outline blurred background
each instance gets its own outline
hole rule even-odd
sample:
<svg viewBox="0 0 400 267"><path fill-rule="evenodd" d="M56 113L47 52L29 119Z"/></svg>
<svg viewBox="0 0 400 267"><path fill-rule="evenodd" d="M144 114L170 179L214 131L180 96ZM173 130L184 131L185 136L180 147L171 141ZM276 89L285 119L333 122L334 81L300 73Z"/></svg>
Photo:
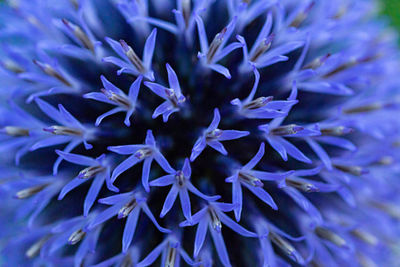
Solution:
<svg viewBox="0 0 400 267"><path fill-rule="evenodd" d="M392 24L397 27L398 30L400 30L400 0L381 0L383 3L383 12L388 15L390 16Z"/></svg>

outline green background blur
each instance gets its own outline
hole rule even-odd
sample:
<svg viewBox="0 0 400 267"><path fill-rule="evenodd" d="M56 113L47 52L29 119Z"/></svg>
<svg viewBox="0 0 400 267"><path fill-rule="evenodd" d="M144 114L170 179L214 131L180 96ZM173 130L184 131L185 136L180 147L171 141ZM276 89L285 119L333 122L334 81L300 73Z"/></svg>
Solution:
<svg viewBox="0 0 400 267"><path fill-rule="evenodd" d="M392 24L397 27L398 30L400 30L400 0L382 0L383 4L383 12L391 17Z"/></svg>

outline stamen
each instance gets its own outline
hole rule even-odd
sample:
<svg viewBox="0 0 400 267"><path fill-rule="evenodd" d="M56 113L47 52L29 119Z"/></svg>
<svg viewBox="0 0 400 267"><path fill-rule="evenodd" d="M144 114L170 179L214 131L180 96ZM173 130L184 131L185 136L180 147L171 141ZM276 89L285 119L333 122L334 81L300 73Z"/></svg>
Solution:
<svg viewBox="0 0 400 267"><path fill-rule="evenodd" d="M182 0L182 11L186 26L186 28L189 24L190 17L191 13L191 0Z"/></svg>
<svg viewBox="0 0 400 267"><path fill-rule="evenodd" d="M79 172L78 177L78 178L85 179L91 178L104 171L106 169L102 166L98 165L99 166L91 166L84 169Z"/></svg>
<svg viewBox="0 0 400 267"><path fill-rule="evenodd" d="M134 264L132 260L131 255L128 253L124 258L120 266L121 267L130 267L134 266Z"/></svg>
<svg viewBox="0 0 400 267"><path fill-rule="evenodd" d="M177 181L179 186L183 186L185 183L185 177L182 171L177 171L175 175L175 177Z"/></svg>
<svg viewBox="0 0 400 267"><path fill-rule="evenodd" d="M291 135L295 134L300 131L304 130L304 128L300 126L293 124L289 124L291 125L282 126L275 128L271 130L271 134L279 136Z"/></svg>
<svg viewBox="0 0 400 267"><path fill-rule="evenodd" d="M339 19L343 17L346 14L348 10L347 6L343 5L342 5L336 13L333 18L335 19Z"/></svg>
<svg viewBox="0 0 400 267"><path fill-rule="evenodd" d="M83 134L81 130L80 129L72 128L64 126L58 126L54 125L56 126L51 126L47 128L43 128L44 131L49 132L55 135L59 135L76 136L82 136Z"/></svg>
<svg viewBox="0 0 400 267"><path fill-rule="evenodd" d="M141 149L140 149L134 154L136 158L141 159L143 159L152 155L153 151L149 148L143 148Z"/></svg>
<svg viewBox="0 0 400 267"><path fill-rule="evenodd" d="M182 96L178 98L173 89L165 89L165 92L169 100L170 100L174 107L178 107L179 105L180 104L186 101L186 98L183 96Z"/></svg>
<svg viewBox="0 0 400 267"><path fill-rule="evenodd" d="M371 104L370 104L358 107L346 109L344 110L343 111L344 114L355 114L369 112L379 110L383 108L385 106L381 103L373 103Z"/></svg>
<svg viewBox="0 0 400 267"><path fill-rule="evenodd" d="M400 221L400 208L394 205L390 204L373 201L374 202L371 202L372 205L386 213L393 218Z"/></svg>
<svg viewBox="0 0 400 267"><path fill-rule="evenodd" d="M80 40L84 47L94 53L94 46L92 42L84 31L78 26L65 19L62 19L62 21L66 26L75 36L78 40Z"/></svg>
<svg viewBox="0 0 400 267"><path fill-rule="evenodd" d="M223 131L219 129L214 129L214 130L208 133L207 132L206 139L209 140L213 140L218 138L222 135Z"/></svg>
<svg viewBox="0 0 400 267"><path fill-rule="evenodd" d="M211 63L216 53L220 47L220 44L221 46L225 34L227 30L226 26L220 33L216 34L216 35L213 40L209 47L207 55L207 63Z"/></svg>
<svg viewBox="0 0 400 267"><path fill-rule="evenodd" d="M258 47L256 48L254 53L252 57L251 56L250 61L254 62L265 52L271 47L273 39L274 39L275 35L273 34L270 35L262 40Z"/></svg>
<svg viewBox="0 0 400 267"><path fill-rule="evenodd" d="M119 42L125 54L138 71L143 74L146 72L145 67L144 67L142 62L131 47L123 40L121 39Z"/></svg>
<svg viewBox="0 0 400 267"><path fill-rule="evenodd" d="M331 55L329 52L328 54L324 55L325 56L318 57L309 63L304 66L303 69L312 69L314 70L322 66Z"/></svg>
<svg viewBox="0 0 400 267"><path fill-rule="evenodd" d="M7 126L0 130L0 132L4 132L6 134L10 136L17 137L25 136L29 136L29 130L24 128L13 126Z"/></svg>
<svg viewBox="0 0 400 267"><path fill-rule="evenodd" d="M301 12L297 15L297 17L293 20L289 26L292 27L298 28L302 22L306 19L309 13L315 4L315 2L313 1Z"/></svg>
<svg viewBox="0 0 400 267"><path fill-rule="evenodd" d="M335 164L333 164L334 167L339 170L356 176L360 176L368 173L370 172L366 169L360 166L347 166Z"/></svg>
<svg viewBox="0 0 400 267"><path fill-rule="evenodd" d="M273 100L273 96L269 96L267 97L260 97L250 102L243 106L243 109L253 110L256 109L263 107L267 104Z"/></svg>
<svg viewBox="0 0 400 267"><path fill-rule="evenodd" d="M286 184L289 186L296 188L304 192L309 193L313 192L317 192L321 191L314 185L310 183L298 180L287 178L286 180Z"/></svg>
<svg viewBox="0 0 400 267"><path fill-rule="evenodd" d="M6 61L1 61L0 64L6 69L17 74L25 72L25 71L20 65L15 62L11 60L4 60Z"/></svg>
<svg viewBox="0 0 400 267"><path fill-rule="evenodd" d="M137 205L137 202L135 198L133 198L120 209L118 213L118 219L124 218L128 216L131 212Z"/></svg>
<svg viewBox="0 0 400 267"><path fill-rule="evenodd" d="M28 198L38 193L48 186L48 184L44 184L40 185L31 187L21 190L16 193L15 197L19 199L23 199Z"/></svg>
<svg viewBox="0 0 400 267"><path fill-rule="evenodd" d="M331 136L342 136L354 132L354 129L348 127L342 126L336 126L336 127L321 129L321 133L322 135Z"/></svg>
<svg viewBox="0 0 400 267"><path fill-rule="evenodd" d="M296 250L290 243L277 234L271 231L270 231L268 237L269 235L270 240L278 247L287 255L291 256L296 262L299 262L298 252Z"/></svg>
<svg viewBox="0 0 400 267"><path fill-rule="evenodd" d="M393 164L394 160L394 158L390 156L384 156L380 158L380 159L375 163L379 165L383 165L385 166Z"/></svg>
<svg viewBox="0 0 400 267"><path fill-rule="evenodd" d="M55 78L69 87L72 87L72 84L64 77L51 66L49 64L45 63L43 63L37 60L33 60L33 63L37 65L44 73Z"/></svg>
<svg viewBox="0 0 400 267"><path fill-rule="evenodd" d="M315 232L319 237L328 241L329 241L339 247L343 247L347 245L345 240L337 234L328 229L320 227L316 227Z"/></svg>
<svg viewBox="0 0 400 267"><path fill-rule="evenodd" d="M238 175L239 179L240 177L242 181L253 186L258 187L263 187L264 185L261 180L250 174L246 172L240 171Z"/></svg>
<svg viewBox="0 0 400 267"><path fill-rule="evenodd" d="M330 72L329 72L322 77L327 78L328 78L332 76L348 69L360 63L356 58L350 58L349 62L343 64L334 69Z"/></svg>
<svg viewBox="0 0 400 267"><path fill-rule="evenodd" d="M71 234L68 240L68 242L70 245L74 245L81 241L84 237L86 235L86 231L85 233L82 229L78 229L80 230L77 230Z"/></svg>
<svg viewBox="0 0 400 267"><path fill-rule="evenodd" d="M105 89L101 89L101 92L110 100L127 109L130 109L131 107L131 102L126 96L120 95L117 94L111 91Z"/></svg>
<svg viewBox="0 0 400 267"><path fill-rule="evenodd" d="M80 9L79 8L79 2L78 4L77 0L70 0L71 3L75 9L76 10Z"/></svg>
<svg viewBox="0 0 400 267"><path fill-rule="evenodd" d="M168 244L167 259L166 257L165 267L173 267L175 266L176 256L176 248L169 245Z"/></svg>
<svg viewBox="0 0 400 267"><path fill-rule="evenodd" d="M359 229L355 229L350 232L356 237L368 244L374 246L378 244L378 240L375 236L368 232Z"/></svg>
<svg viewBox="0 0 400 267"><path fill-rule="evenodd" d="M221 222L216 212L213 208L210 207L209 209L209 213L211 217L212 223L213 228L218 232L221 232L222 226Z"/></svg>
<svg viewBox="0 0 400 267"><path fill-rule="evenodd" d="M25 254L25 256L31 259L35 257L39 254L40 251L43 246L50 237L50 235L46 235L40 239L31 246L28 249Z"/></svg>
<svg viewBox="0 0 400 267"><path fill-rule="evenodd" d="M361 267L378 267L378 266L372 259L361 253L357 253L356 255L358 262L359 263Z"/></svg>

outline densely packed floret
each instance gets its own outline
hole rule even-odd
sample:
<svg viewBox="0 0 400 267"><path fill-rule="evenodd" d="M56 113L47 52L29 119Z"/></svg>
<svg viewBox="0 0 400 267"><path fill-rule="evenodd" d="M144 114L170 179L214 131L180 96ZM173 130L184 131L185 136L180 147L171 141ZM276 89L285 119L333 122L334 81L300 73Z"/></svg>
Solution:
<svg viewBox="0 0 400 267"><path fill-rule="evenodd" d="M396 36L378 16L379 6L372 0L17 0L0 2L0 209L0 266L7 266L169 266L362 266L398 266L400 241L400 117L400 54L396 44Z"/></svg>

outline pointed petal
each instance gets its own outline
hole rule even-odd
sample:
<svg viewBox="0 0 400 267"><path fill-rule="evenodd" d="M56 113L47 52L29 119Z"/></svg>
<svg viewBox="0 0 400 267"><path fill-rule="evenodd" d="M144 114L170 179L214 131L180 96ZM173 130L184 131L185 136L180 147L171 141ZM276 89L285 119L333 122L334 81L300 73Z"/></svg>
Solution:
<svg viewBox="0 0 400 267"><path fill-rule="evenodd" d="M150 186L157 186L161 187L173 184L176 180L175 176L170 174L163 176L151 181L150 184Z"/></svg>
<svg viewBox="0 0 400 267"><path fill-rule="evenodd" d="M148 217L153 223L160 232L164 233L168 233L172 232L168 229L164 228L160 226L152 213L146 203L142 204L142 209Z"/></svg>
<svg viewBox="0 0 400 267"><path fill-rule="evenodd" d="M266 144L262 143L261 144L258 151L254 157L245 165L241 168L244 170L250 170L254 168L256 166L263 156L265 151L265 145Z"/></svg>
<svg viewBox="0 0 400 267"><path fill-rule="evenodd" d="M224 266L231 266L229 259L228 253L226 249L225 243L221 232L218 232L213 229L210 229L210 233L211 233L214 244L215 247L218 255L221 262Z"/></svg>
<svg viewBox="0 0 400 267"><path fill-rule="evenodd" d="M93 204L97 197L104 182L105 178L104 174L100 174L95 178L94 179L88 192L85 198L84 205L84 216L87 216L89 212L89 211L93 205Z"/></svg>
<svg viewBox="0 0 400 267"><path fill-rule="evenodd" d="M252 185L242 184L245 186L254 194L261 200L267 204L267 205L271 206L274 210L278 210L278 208L274 201L269 193L266 192L263 188L251 186Z"/></svg>
<svg viewBox="0 0 400 267"><path fill-rule="evenodd" d="M143 60L144 66L148 69L150 69L151 65L152 58L154 53L155 44L156 42L157 28L154 28L151 33L148 37L145 43L144 47L143 56Z"/></svg>
<svg viewBox="0 0 400 267"><path fill-rule="evenodd" d="M223 130L221 136L217 139L220 141L231 140L240 138L246 136L250 134L248 131L228 130Z"/></svg>
<svg viewBox="0 0 400 267"><path fill-rule="evenodd" d="M173 185L170 190L164 202L162 210L160 214L161 219L163 217L169 212L173 205L177 197L179 190L177 186L175 185Z"/></svg>
<svg viewBox="0 0 400 267"><path fill-rule="evenodd" d="M148 192L150 191L149 183L149 179L151 164L153 160L152 158L146 158L144 161L143 165L142 174L142 184L147 193Z"/></svg>
<svg viewBox="0 0 400 267"><path fill-rule="evenodd" d="M136 229L137 223L139 217L140 209L136 207L128 216L127 220L125 224L122 241L122 250L125 254L128 250L132 241L132 239Z"/></svg>
<svg viewBox="0 0 400 267"><path fill-rule="evenodd" d="M54 151L61 157L65 160L72 163L85 166L95 166L99 164L95 159L85 156L77 154L69 153L64 152L59 150Z"/></svg>
<svg viewBox="0 0 400 267"><path fill-rule="evenodd" d="M225 214L222 212L218 212L221 222L234 231L243 236L248 237L257 237L257 234L250 231L246 229L237 223L235 222Z"/></svg>
<svg viewBox="0 0 400 267"><path fill-rule="evenodd" d="M111 183L114 183L118 176L127 170L132 167L140 161L135 155L132 155L129 157L117 166L114 170L112 174L111 181Z"/></svg>
<svg viewBox="0 0 400 267"><path fill-rule="evenodd" d="M208 145L217 151L224 155L227 155L228 153L223 145L223 144L218 141L211 141L207 142Z"/></svg>
<svg viewBox="0 0 400 267"><path fill-rule="evenodd" d="M179 190L180 204L181 202L182 211L184 215L185 218L189 221L191 221L191 206L190 199L187 188L182 188Z"/></svg>
<svg viewBox="0 0 400 267"><path fill-rule="evenodd" d="M208 220L204 219L202 221L201 219L197 227L194 245L194 258L198 258L197 257L200 251L203 246L205 238L207 233L208 225Z"/></svg>
<svg viewBox="0 0 400 267"><path fill-rule="evenodd" d="M62 189L58 197L58 201L59 200L63 199L66 194L83 183L87 181L86 180L78 178L74 178L74 179L67 183Z"/></svg>

